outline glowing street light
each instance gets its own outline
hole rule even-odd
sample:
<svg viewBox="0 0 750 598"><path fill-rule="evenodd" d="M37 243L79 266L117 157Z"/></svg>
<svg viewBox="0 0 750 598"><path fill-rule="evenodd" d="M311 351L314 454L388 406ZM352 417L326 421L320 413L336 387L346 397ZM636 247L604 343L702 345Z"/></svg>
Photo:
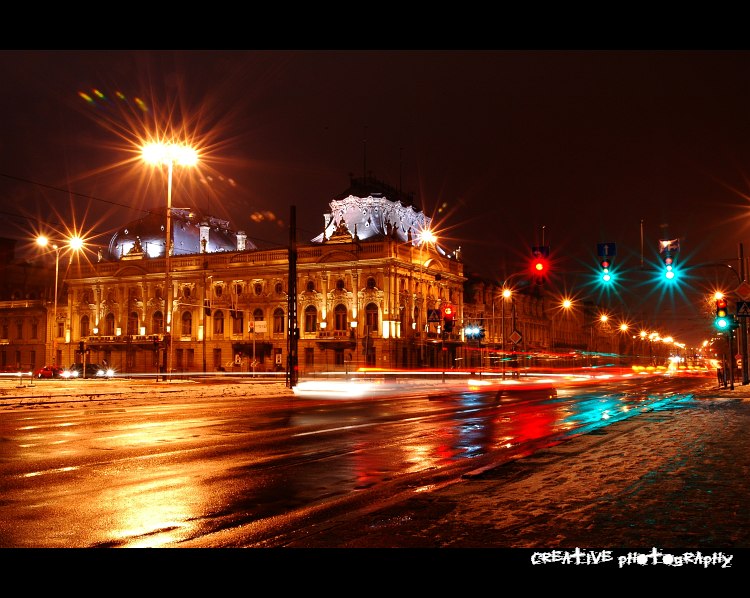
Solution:
<svg viewBox="0 0 750 598"><path fill-rule="evenodd" d="M175 165L186 167L195 166L198 162L198 153L194 148L186 144L154 142L145 144L141 150L143 160L147 163L159 166L166 165L168 170L166 226L165 239L165 286L167 291L165 301L167 323L165 331L170 333L170 340L167 361L167 376L171 372L172 342L171 338L172 310L171 259L172 248L171 235L172 191L173 170Z"/></svg>
<svg viewBox="0 0 750 598"><path fill-rule="evenodd" d="M54 303L52 325L53 350L52 355L52 365L56 365L57 347L57 316L58 294L59 264L60 248L57 244L52 243L51 247L55 254L55 275L54 298ZM84 247L84 242L82 238L78 236L73 236L67 240L68 249L73 252L79 251ZM44 235L39 235L36 239L36 244L42 247L46 247L50 246L50 242L49 238Z"/></svg>

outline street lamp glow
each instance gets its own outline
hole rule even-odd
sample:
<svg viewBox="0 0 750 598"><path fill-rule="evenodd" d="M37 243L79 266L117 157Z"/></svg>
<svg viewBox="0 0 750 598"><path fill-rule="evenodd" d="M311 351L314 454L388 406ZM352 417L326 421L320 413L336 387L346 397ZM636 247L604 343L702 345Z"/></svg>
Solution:
<svg viewBox="0 0 750 598"><path fill-rule="evenodd" d="M564 299L561 304L564 309L570 309L572 306L572 301L569 299Z"/></svg>
<svg viewBox="0 0 750 598"><path fill-rule="evenodd" d="M511 297L512 293L510 289L505 288L502 292L502 296L507 299L507 298Z"/></svg>
<svg viewBox="0 0 750 598"><path fill-rule="evenodd" d="M628 324L626 323L622 323L620 326L620 330L623 332L627 332L629 328Z"/></svg>
<svg viewBox="0 0 750 598"><path fill-rule="evenodd" d="M185 144L154 142L144 144L141 151L143 159L148 163L155 165L164 165L195 166L198 162L198 152L192 147Z"/></svg>
<svg viewBox="0 0 750 598"><path fill-rule="evenodd" d="M437 238L435 234L431 230L427 229L423 229L420 233L419 237L422 243L432 243L436 242Z"/></svg>

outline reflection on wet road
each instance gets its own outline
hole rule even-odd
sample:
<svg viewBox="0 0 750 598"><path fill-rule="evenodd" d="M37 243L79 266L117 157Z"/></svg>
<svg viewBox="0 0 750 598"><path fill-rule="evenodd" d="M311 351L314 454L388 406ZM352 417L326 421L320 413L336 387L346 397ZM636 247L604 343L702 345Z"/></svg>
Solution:
<svg viewBox="0 0 750 598"><path fill-rule="evenodd" d="M541 392L496 393L479 390L429 397L419 393L350 400L332 400L253 396L207 391L201 395L98 401L63 407L37 407L4 411L0 424L2 439L2 517L0 521L0 547L181 546L233 546L261 540L391 496L517 456L685 397L692 387L704 385L704 380L659 378L615 382L604 386L576 386Z"/></svg>

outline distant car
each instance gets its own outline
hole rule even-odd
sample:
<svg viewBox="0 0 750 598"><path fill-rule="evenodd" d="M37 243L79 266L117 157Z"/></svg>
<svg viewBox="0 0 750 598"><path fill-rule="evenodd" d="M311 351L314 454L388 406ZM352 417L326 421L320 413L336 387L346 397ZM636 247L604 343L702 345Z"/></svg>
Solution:
<svg viewBox="0 0 750 598"><path fill-rule="evenodd" d="M86 364L85 369L85 377L83 364L77 363L79 364L73 364L61 372L60 376L67 379L76 378L94 379L111 378L114 376L114 370L110 369L98 364Z"/></svg>
<svg viewBox="0 0 750 598"><path fill-rule="evenodd" d="M60 377L60 375L63 370L61 367L53 365L46 365L34 371L34 377L41 379L48 378L55 378Z"/></svg>

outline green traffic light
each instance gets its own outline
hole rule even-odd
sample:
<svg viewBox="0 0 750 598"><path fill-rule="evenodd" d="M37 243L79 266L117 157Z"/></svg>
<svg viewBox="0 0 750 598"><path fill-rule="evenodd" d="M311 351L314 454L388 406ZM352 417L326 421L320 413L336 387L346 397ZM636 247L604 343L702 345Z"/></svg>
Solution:
<svg viewBox="0 0 750 598"><path fill-rule="evenodd" d="M714 322L714 326L719 330L725 330L730 327L729 326L729 322L728 318L724 317L717 317Z"/></svg>

